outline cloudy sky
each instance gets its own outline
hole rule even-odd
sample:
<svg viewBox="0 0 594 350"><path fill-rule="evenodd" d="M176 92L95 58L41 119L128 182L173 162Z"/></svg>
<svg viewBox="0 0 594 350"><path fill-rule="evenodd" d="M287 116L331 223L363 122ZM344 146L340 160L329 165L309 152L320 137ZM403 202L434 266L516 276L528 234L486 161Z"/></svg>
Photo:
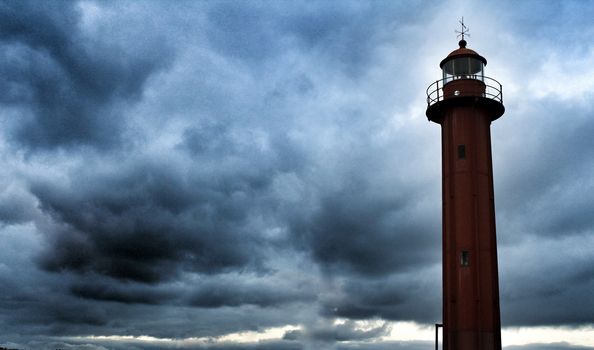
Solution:
<svg viewBox="0 0 594 350"><path fill-rule="evenodd" d="M454 1L144 1L2 1L0 14L0 346L28 349L305 349L414 350L432 348L433 324L441 321L441 199L440 127L426 120L425 88L440 77L439 61L457 47L458 20L462 15L470 29L469 46L487 58L486 74L502 82L506 114L492 125L503 341L508 350L594 348L594 1L509 1L486 2Z"/></svg>

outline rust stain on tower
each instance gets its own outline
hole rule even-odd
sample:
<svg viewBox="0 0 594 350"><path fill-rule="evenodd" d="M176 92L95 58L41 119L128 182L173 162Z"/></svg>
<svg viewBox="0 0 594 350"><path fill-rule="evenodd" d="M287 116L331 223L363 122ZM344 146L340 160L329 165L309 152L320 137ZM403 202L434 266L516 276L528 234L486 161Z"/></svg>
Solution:
<svg viewBox="0 0 594 350"><path fill-rule="evenodd" d="M443 254L443 346L445 350L501 350L501 333L493 179L491 148L490 124L504 114L501 83L484 75L486 59L467 47L463 36L458 48L449 54L440 64L444 77L427 88L428 106L426 113L429 120L441 125L442 135Z"/></svg>

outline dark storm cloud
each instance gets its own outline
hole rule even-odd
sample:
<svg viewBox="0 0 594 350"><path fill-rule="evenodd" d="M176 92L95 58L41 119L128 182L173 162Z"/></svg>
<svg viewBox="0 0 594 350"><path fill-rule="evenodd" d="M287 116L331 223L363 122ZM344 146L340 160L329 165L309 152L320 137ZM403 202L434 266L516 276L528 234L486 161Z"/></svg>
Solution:
<svg viewBox="0 0 594 350"><path fill-rule="evenodd" d="M331 64L348 75L356 78L373 66L371 64L377 46L394 39L395 34L379 29L394 26L394 22L404 25L409 23L414 19L406 14L422 7L418 2L409 3L404 11L402 4L385 2L381 4L350 2L340 4L334 3L307 3L278 4L267 2L254 2L237 6L235 2L224 1L217 3L208 9L209 33L208 38L214 49L229 57L247 61L255 66L267 62L276 56L286 54L288 49L298 49L304 52L316 52L326 64ZM371 23L368 18L375 18ZM277 40L281 35L284 40Z"/></svg>
<svg viewBox="0 0 594 350"><path fill-rule="evenodd" d="M150 289L143 285L119 284L112 282L110 283L90 283L84 284L80 283L72 286L70 290L73 295L78 297L87 299L125 303L161 304L166 303L173 298L172 291Z"/></svg>
<svg viewBox="0 0 594 350"><path fill-rule="evenodd" d="M338 317L352 319L361 319L380 318L388 320L408 320L413 319L419 322L434 323L439 320L440 302L439 298L440 294L439 275L436 271L430 271L418 269L418 273L395 275L379 279L368 279L351 277L341 285L341 290L336 297L326 299L321 302L322 314L328 317Z"/></svg>
<svg viewBox="0 0 594 350"><path fill-rule="evenodd" d="M216 308L224 306L254 305L262 307L272 307L287 303L300 302L313 302L316 298L314 291L310 289L305 285L295 286L289 281L282 281L283 285L276 283L272 283L263 279L256 279L251 282L247 282L239 283L236 281L220 279L220 280L213 282L201 284L195 291L191 292L188 301L189 305L198 307L209 308Z"/></svg>
<svg viewBox="0 0 594 350"><path fill-rule="evenodd" d="M169 56L163 45L146 38L141 39L146 45L128 45L114 39L88 37L81 28L80 13L76 2L64 2L8 1L1 4L0 11L0 45L2 52L0 59L0 86L3 92L1 102L6 107L17 107L19 122L15 121L13 136L18 143L31 148L51 148L81 144L102 147L107 147L121 141L120 134L126 123L117 109L124 107L126 102L138 100L144 84L148 77L167 63Z"/></svg>
<svg viewBox="0 0 594 350"><path fill-rule="evenodd" d="M588 213L594 212L594 198L591 190L593 185L587 175L592 171L594 155L594 121L591 117L594 111L590 106L583 105L578 108L569 104L559 104L552 101L543 101L541 105L531 109L517 122L523 124L533 124L536 120L540 121L532 127L539 131L523 135L516 141L509 143L516 149L502 149L508 159L509 176L500 188L500 193L497 200L507 220L511 220L524 222L526 230L538 235L561 236L579 234L591 231L594 226L594 217ZM571 122L561 122L567 116L573 117ZM526 143L527 146L515 148L520 143Z"/></svg>
<svg viewBox="0 0 594 350"><path fill-rule="evenodd" d="M502 320L509 325L570 325L575 326L586 323L590 323L594 317L594 302L591 291L594 287L594 259L580 251L585 248L576 249L572 246L580 244L578 236L575 241L550 243L548 247L536 244L527 244L532 257L525 251L517 251L510 255L502 273L506 278L501 282L502 308ZM522 269L518 269L514 266L526 266Z"/></svg>
<svg viewBox="0 0 594 350"><path fill-rule="evenodd" d="M429 252L434 248L431 227L417 218L408 215L406 208L412 204L410 198L404 197L389 198L385 201L379 198L371 198L365 193L367 189L365 184L359 184L353 181L338 193L332 193L322 199L320 208L313 216L312 221L294 226L295 231L306 243L316 260L323 266L331 270L335 269L366 275L383 275L398 271L416 268L435 261L435 257Z"/></svg>
<svg viewBox="0 0 594 350"><path fill-rule="evenodd" d="M65 298L57 293L45 295L33 295L30 293L17 293L16 299L13 292L9 291L5 294L11 295L13 299L18 301L10 314L3 315L2 320L3 328L5 332L10 333L16 330L20 333L31 334L35 334L35 332L49 332L55 334L63 334L74 329L95 328L106 326L110 323L111 317L107 311L98 304L90 304L70 299ZM22 329L23 326L31 328Z"/></svg>
<svg viewBox="0 0 594 350"><path fill-rule="evenodd" d="M173 168L169 168L154 164L139 164L102 177L85 170L73 174L69 184L56 185L44 182L37 182L31 186L32 193L38 198L41 210L50 215L60 225L50 236L50 247L41 258L41 266L51 271L71 270L83 273L91 272L112 277L152 283L176 278L180 269L210 274L255 263L258 258L255 247L257 240L242 228L246 215L246 206L249 198L241 193L254 191L253 183L236 178L232 183L214 180L210 183Z"/></svg>
<svg viewBox="0 0 594 350"><path fill-rule="evenodd" d="M498 230L500 241L505 244L500 250L499 257L501 273L502 322L507 325L577 325L591 322L594 318L594 304L591 296L594 286L592 267L594 263L592 256L585 252L583 247L591 245L594 228L593 216L588 213L594 212L593 184L591 177L594 156L592 108L579 102L560 103L553 97L525 110L515 122L521 129L532 130L507 141L499 150L500 156L506 159L505 168L501 169L497 196Z"/></svg>
<svg viewBox="0 0 594 350"><path fill-rule="evenodd" d="M151 285L144 283L115 281L108 278L101 282L98 277L75 280L69 289L71 294L78 298L126 304L172 305L209 309L215 309L225 307L254 306L265 308L274 308L290 303L314 302L317 297L314 289L304 281L299 281L296 277L291 280L270 274L261 276L248 275L244 274L204 276L196 280L183 283L175 282L167 284Z"/></svg>

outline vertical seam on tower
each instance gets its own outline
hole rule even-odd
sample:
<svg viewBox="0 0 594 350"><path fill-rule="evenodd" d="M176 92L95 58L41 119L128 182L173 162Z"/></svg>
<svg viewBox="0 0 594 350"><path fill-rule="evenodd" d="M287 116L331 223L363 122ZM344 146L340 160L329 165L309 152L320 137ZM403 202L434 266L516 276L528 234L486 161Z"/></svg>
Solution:
<svg viewBox="0 0 594 350"><path fill-rule="evenodd" d="M473 212L474 244L476 259L474 272L475 288L475 297L476 313L475 315L478 327L477 338L477 348L481 348L482 335L481 302L480 302L482 295L480 276L481 260L479 229L478 224L479 220L478 215L479 215L477 201L478 203L478 183L477 183L479 174L478 169L478 135L479 123L477 119L478 116L476 112L476 101L472 105L473 131L473 144L472 167L474 174L472 174L473 198ZM477 298L479 301L477 304Z"/></svg>
<svg viewBox="0 0 594 350"><path fill-rule="evenodd" d="M452 325L450 321L454 319L458 320L458 314L457 309L459 301L456 298L456 308L452 307L450 297L451 299L453 293L452 288L456 287L456 296L457 294L458 283L452 284L452 277L458 277L456 276L451 276L453 267L458 271L459 268L453 259L457 257L456 223L456 216L449 214L450 219L448 231L449 235L447 241L449 244L448 249L451 254L447 254L449 258L447 269L450 276L448 280L451 283L447 286L448 290L448 310L449 308L448 332L449 342L452 346L450 350L457 349L458 335L457 333L452 332L452 326L455 326L457 331L459 324ZM448 154L448 167L450 171L449 175L448 184L450 196L450 214L456 206L455 203L458 199L455 195L455 157L451 154L454 149L454 122L455 118L454 111L450 109L450 113L448 129L448 139L450 154Z"/></svg>

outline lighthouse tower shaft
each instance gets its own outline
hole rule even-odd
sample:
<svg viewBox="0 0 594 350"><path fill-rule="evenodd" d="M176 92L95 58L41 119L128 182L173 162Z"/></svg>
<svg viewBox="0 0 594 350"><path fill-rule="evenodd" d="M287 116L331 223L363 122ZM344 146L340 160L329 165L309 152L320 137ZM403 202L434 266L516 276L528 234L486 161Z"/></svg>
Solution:
<svg viewBox="0 0 594 350"><path fill-rule="evenodd" d="M446 109L442 124L443 218L443 293L444 337L445 349L454 349L458 350L501 349L496 238L490 136L490 116L482 107L470 103Z"/></svg>
<svg viewBox="0 0 594 350"><path fill-rule="evenodd" d="M501 350L498 274L490 124L504 113L500 85L482 74L486 60L471 50L465 48L465 42L461 42L461 47L443 61L444 78L433 86L438 93L432 95L432 86L428 90L428 119L441 125L442 137L443 252L443 328L444 350Z"/></svg>

